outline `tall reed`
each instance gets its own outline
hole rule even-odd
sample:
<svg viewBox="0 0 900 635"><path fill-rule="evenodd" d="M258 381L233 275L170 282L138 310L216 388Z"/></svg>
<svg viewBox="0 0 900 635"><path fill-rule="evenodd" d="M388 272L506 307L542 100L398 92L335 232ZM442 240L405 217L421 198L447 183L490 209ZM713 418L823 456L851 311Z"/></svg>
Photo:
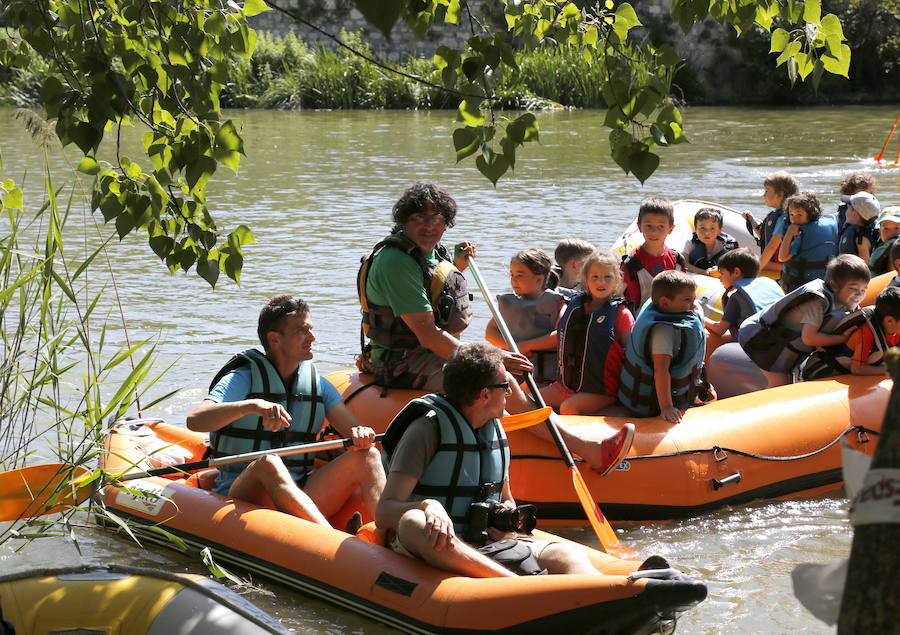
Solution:
<svg viewBox="0 0 900 635"><path fill-rule="evenodd" d="M85 248L68 249L67 239L77 227L70 227L76 197L73 189L64 201L50 171L48 153L55 140L49 125L33 112L22 114L31 133L41 140L44 199L34 208L27 211L22 186L7 178L0 158L0 280L0 337L3 345L0 363L0 470L10 470L28 465L57 462L91 469L93 480L101 477L95 466L107 424L138 408L141 398L160 376L150 376L154 347L147 342L110 348L106 316L93 317L107 291L87 274L104 270L99 261L108 238L92 223L87 209L82 215L88 254L72 255ZM22 519L0 530L0 544L13 537L31 539L70 531L72 510L58 516ZM144 407L155 405L145 399Z"/></svg>

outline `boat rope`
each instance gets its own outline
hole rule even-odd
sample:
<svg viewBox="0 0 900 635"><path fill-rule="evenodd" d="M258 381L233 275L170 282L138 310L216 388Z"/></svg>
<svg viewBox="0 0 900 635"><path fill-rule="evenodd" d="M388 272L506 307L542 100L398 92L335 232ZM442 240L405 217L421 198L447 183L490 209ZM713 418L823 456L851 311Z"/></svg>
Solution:
<svg viewBox="0 0 900 635"><path fill-rule="evenodd" d="M708 448L685 450L674 452L625 457L627 461L632 461L670 457L695 454L712 453L717 461L725 460L728 454L734 454L760 460L773 461L788 461L809 458L827 450L839 442L842 438L855 431L857 435L858 444L869 443L868 435L879 436L879 431L860 425L849 427L843 431L833 440L821 448L804 454L789 456L775 456L765 455L719 446ZM513 454L511 459L562 460L558 457L541 455L527 455ZM575 462L584 461L580 458L575 458Z"/></svg>

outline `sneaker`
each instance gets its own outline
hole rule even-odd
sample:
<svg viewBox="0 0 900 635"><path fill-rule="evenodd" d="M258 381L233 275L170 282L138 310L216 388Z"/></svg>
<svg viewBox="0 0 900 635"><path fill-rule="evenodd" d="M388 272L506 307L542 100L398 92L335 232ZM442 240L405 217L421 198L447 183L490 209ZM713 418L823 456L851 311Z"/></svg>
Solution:
<svg viewBox="0 0 900 635"><path fill-rule="evenodd" d="M632 444L635 428L632 423L625 423L619 431L615 434L602 441L601 446L603 461L601 465L597 467L592 467L592 470L604 477L620 464L630 449Z"/></svg>
<svg viewBox="0 0 900 635"><path fill-rule="evenodd" d="M361 513L357 511L349 518L344 529L345 532L351 535L355 536L361 527L362 525L362 518Z"/></svg>

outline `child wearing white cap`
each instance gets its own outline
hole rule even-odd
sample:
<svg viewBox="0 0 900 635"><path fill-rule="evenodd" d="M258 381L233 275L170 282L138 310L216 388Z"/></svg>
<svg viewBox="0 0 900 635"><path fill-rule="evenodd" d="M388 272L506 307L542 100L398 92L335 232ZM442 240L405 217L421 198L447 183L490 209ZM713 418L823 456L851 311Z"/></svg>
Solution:
<svg viewBox="0 0 900 635"><path fill-rule="evenodd" d="M873 248L879 240L875 224L875 220L881 210L876 197L867 191L861 191L851 195L842 195L841 200L847 204L845 224L841 230L838 242L838 253L857 255L868 263Z"/></svg>
<svg viewBox="0 0 900 635"><path fill-rule="evenodd" d="M893 270L894 265L891 258L891 250L900 234L900 206L891 206L884 209L878 217L878 224L881 243L873 250L869 260L869 266L874 276Z"/></svg>

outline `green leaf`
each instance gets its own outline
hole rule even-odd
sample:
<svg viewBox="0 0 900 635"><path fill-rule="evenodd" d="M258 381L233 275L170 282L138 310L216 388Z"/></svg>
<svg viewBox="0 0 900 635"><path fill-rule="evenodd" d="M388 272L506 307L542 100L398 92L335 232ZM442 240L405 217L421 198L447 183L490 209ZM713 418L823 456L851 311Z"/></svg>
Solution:
<svg viewBox="0 0 900 635"><path fill-rule="evenodd" d="M21 189L16 187L6 191L3 201L4 205L11 209L23 210L23 193Z"/></svg>
<svg viewBox="0 0 900 635"><path fill-rule="evenodd" d="M827 54L822 56L821 59L825 70L834 74L843 76L848 78L851 54L851 51L848 45L842 44L840 48L840 54L837 58Z"/></svg>
<svg viewBox="0 0 900 635"><path fill-rule="evenodd" d="M625 42L630 29L637 26L642 26L632 6L626 2L617 7L615 13L615 21L613 25L613 29L621 42Z"/></svg>
<svg viewBox="0 0 900 635"><path fill-rule="evenodd" d="M452 135L456 156L457 162L477 152L482 142L480 135L476 134L476 129L468 127L456 128Z"/></svg>
<svg viewBox="0 0 900 635"><path fill-rule="evenodd" d="M769 53L782 52L789 42L789 36L788 32L778 27L776 30L772 32L771 39L771 45Z"/></svg>
<svg viewBox="0 0 900 635"><path fill-rule="evenodd" d="M220 274L220 269L218 259L204 259L197 262L197 272L202 278L208 282L210 286L214 288Z"/></svg>
<svg viewBox="0 0 900 635"><path fill-rule="evenodd" d="M244 14L249 17L255 16L270 9L263 0L245 0L244 7Z"/></svg>
<svg viewBox="0 0 900 635"><path fill-rule="evenodd" d="M240 155L244 153L243 142L232 121L228 120L219 128L215 135L214 142L214 158L228 167L237 173L239 167Z"/></svg>
<svg viewBox="0 0 900 635"><path fill-rule="evenodd" d="M831 36L835 36L842 42L844 38L841 22L834 14L828 14L823 17L820 23L820 30L826 37Z"/></svg>
<svg viewBox="0 0 900 635"><path fill-rule="evenodd" d="M100 165L93 157L85 156L80 161L77 167L78 171L90 175L95 175L99 173L100 169Z"/></svg>
<svg viewBox="0 0 900 635"><path fill-rule="evenodd" d="M399 19L407 0L353 0L353 2L368 22L376 26L389 40L391 31Z"/></svg>
<svg viewBox="0 0 900 635"><path fill-rule="evenodd" d="M480 172L486 177L496 186L496 183L509 168L509 164L506 158L501 154L489 152L487 159L484 153L480 155L476 158L476 165Z"/></svg>
<svg viewBox="0 0 900 635"><path fill-rule="evenodd" d="M803 8L803 18L806 22L819 23L821 19L821 6L819 0L805 0Z"/></svg>
<svg viewBox="0 0 900 635"><path fill-rule="evenodd" d="M628 165L629 169L642 184L652 175L659 165L660 161L658 155L645 150L630 155Z"/></svg>
<svg viewBox="0 0 900 635"><path fill-rule="evenodd" d="M469 127L478 127L484 125L485 119L480 107L481 100L469 98L460 103L458 110L458 120L463 122Z"/></svg>

